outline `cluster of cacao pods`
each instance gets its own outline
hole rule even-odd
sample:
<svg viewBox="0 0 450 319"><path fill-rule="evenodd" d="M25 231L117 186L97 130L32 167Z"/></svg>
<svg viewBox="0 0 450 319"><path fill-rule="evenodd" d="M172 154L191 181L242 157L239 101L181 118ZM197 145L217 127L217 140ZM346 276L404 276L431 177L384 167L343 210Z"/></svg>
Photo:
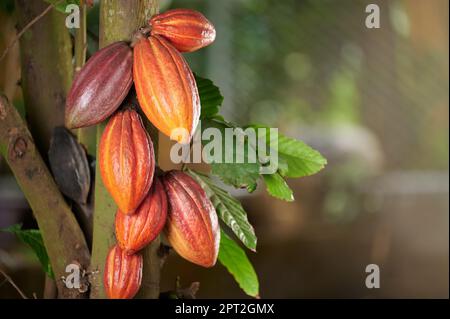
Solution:
<svg viewBox="0 0 450 319"><path fill-rule="evenodd" d="M114 299L131 298L137 293L141 284L143 261L139 251L155 239L158 234L164 229L164 233L169 243L179 255L191 262L204 267L212 267L216 262L219 249L220 233L217 214L212 203L200 185L189 175L181 171L169 171L160 178L156 176L150 190L136 210L131 214L125 213L119 208L116 213L115 225L117 244L111 248L106 261L104 272L104 285L107 296Z"/></svg>
<svg viewBox="0 0 450 319"><path fill-rule="evenodd" d="M131 44L124 42L116 42L96 52L76 76L66 101L66 126L73 129L98 124L113 114L121 105L134 83L139 103L148 120L164 134L181 143L189 142L197 126L200 115L200 101L197 86L192 71L180 52L193 52L212 43L215 39L215 28L201 13L187 9L175 9L153 16L146 27L141 28L137 31Z"/></svg>
<svg viewBox="0 0 450 319"><path fill-rule="evenodd" d="M139 113L124 102L134 82L140 108L151 123L163 133L180 143L189 143L198 123L200 115L200 99L193 74L180 52L191 52L211 44L215 38L215 28L201 13L186 9L175 9L153 16L146 27L139 29L131 44L124 42L116 42L100 50L92 56L76 76L66 101L66 127L79 128L97 124L110 117L100 140L98 154L100 173L105 186L117 205L115 228L117 244L110 249L105 265L104 274L105 292L109 298L133 298L139 290L142 278L143 258L139 251L155 239L163 229L170 244L182 257L201 266L210 267L215 264L219 248L220 232L216 212L213 205L202 188L192 177L181 171L171 171L161 176L155 176L155 157L152 140L146 131Z"/></svg>

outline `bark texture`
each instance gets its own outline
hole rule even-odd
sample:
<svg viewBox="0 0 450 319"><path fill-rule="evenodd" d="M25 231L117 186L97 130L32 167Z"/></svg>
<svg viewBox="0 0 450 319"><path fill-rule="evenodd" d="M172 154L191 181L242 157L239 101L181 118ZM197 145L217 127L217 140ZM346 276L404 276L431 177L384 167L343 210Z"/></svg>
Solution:
<svg viewBox="0 0 450 319"><path fill-rule="evenodd" d="M73 71L72 62L72 47L69 30L65 25L65 16L53 9L25 32L20 41L22 76L21 82L26 108L28 124L37 146L44 158L48 149L51 135L54 127L64 125L65 98L71 83ZM25 25L47 8L48 4L41 0L16 0L16 6L18 14L18 28L22 29Z"/></svg>
<svg viewBox="0 0 450 319"><path fill-rule="evenodd" d="M87 295L75 289L68 289L62 281L62 277L67 275L65 271L67 265L72 263L79 264L82 269L87 269L89 262L89 251L83 234L72 212L66 203L36 147L33 139L26 125L16 110L4 95L0 94L0 152L6 160L32 209L42 235L45 246L54 272L59 298L82 298Z"/></svg>

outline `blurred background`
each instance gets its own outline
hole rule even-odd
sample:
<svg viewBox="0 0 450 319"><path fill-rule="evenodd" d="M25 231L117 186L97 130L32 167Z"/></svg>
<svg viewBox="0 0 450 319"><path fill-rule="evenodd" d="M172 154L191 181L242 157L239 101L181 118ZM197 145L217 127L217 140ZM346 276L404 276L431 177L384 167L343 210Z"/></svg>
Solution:
<svg viewBox="0 0 450 319"><path fill-rule="evenodd" d="M207 49L186 55L194 71L213 80L220 88L225 99L220 113L238 124L263 123L279 128L282 133L305 141L323 153L328 160L328 166L318 175L288 182L294 192L296 202L286 203L269 197L261 186L250 197L244 192L233 192L241 200L258 235L258 253L247 253L260 277L261 298L448 298L449 294L449 35L449 2L445 0L282 0L175 0L162 2L163 10L170 7L185 7L202 11L217 28L217 41ZM173 289L176 276L180 276L183 286L199 280L201 298L245 298L244 294L221 264L210 270L201 269L172 254L163 270L162 290ZM30 295L42 291L44 276L33 253L10 234L0 233L0 263L23 290ZM34 227L31 212L4 161L0 158L0 229L22 221L26 227ZM12 94L16 107L23 108L19 85L10 78L20 78L17 46L6 60L0 61L0 90ZM0 7L0 52L16 33L14 9L4 0ZM365 267L373 263L379 265L381 273L381 288L367 290ZM380 5L380 29L365 28L366 6L372 3ZM0 297L21 297L0 275ZM89 23L94 33L98 19L94 7L89 14Z"/></svg>

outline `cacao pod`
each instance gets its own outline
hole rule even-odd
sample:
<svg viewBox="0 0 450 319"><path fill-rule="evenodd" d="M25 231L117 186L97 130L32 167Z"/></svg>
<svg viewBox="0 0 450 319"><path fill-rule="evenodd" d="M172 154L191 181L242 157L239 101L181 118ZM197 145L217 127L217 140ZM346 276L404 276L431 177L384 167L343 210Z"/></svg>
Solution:
<svg viewBox="0 0 450 319"><path fill-rule="evenodd" d="M200 114L200 101L197 86L193 74L184 58L170 43L158 36L152 36L148 39L143 38L138 41L134 48L134 60L133 75L137 96L141 107L149 120L164 134L181 143L189 143L198 123ZM177 136L171 135L177 133L181 133Z"/></svg>
<svg viewBox="0 0 450 319"><path fill-rule="evenodd" d="M88 61L76 76L67 97L66 104L66 126L70 128L78 128L93 125L102 121L111 115L120 105L127 95L132 85L132 62L133 64L132 50L126 42L116 42L96 52Z"/></svg>
<svg viewBox="0 0 450 319"><path fill-rule="evenodd" d="M167 213L167 198L163 187L159 179L155 178L149 193L133 215L127 215L118 210L115 219L116 236L119 246L128 254L133 254L143 248L152 241L161 231L166 221Z"/></svg>
<svg viewBox="0 0 450 319"><path fill-rule="evenodd" d="M204 267L211 267L215 264L218 254L220 238L220 232L217 215L213 205L200 185L190 176L180 171L170 171L163 177L162 181L167 194L168 202L168 214L165 231L168 240L177 253L187 260Z"/></svg>
<svg viewBox="0 0 450 319"><path fill-rule="evenodd" d="M149 23L151 27L151 35L160 35L167 39L179 52L192 52L208 45L214 42L216 34L214 26L207 20L205 16L195 10L185 9L174 9L152 17Z"/></svg>
<svg viewBox="0 0 450 319"><path fill-rule="evenodd" d="M153 178L155 166L155 159L152 141L144 128L140 117L137 112L131 109L125 109L127 110L116 113L109 121L101 137L99 148L99 159L100 171L104 185L111 195L122 212L126 214L131 214L141 203L149 191Z"/></svg>
<svg viewBox="0 0 450 319"><path fill-rule="evenodd" d="M110 299L130 299L134 297L140 288L142 276L143 260L141 254L127 255L119 246L115 245L110 250L107 256L104 271L104 286L106 294Z"/></svg>

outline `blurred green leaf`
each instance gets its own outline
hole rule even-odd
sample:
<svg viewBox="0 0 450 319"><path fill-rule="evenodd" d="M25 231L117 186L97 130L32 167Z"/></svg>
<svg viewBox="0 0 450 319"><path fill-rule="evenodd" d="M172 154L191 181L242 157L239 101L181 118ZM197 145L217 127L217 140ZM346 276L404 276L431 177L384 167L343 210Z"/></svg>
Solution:
<svg viewBox="0 0 450 319"><path fill-rule="evenodd" d="M99 45L99 22L100 10L100 6L99 2L95 2L93 7L87 10L87 46L88 44L87 50L88 56L92 56L98 49Z"/></svg>
<svg viewBox="0 0 450 319"><path fill-rule="evenodd" d="M209 119L215 116L219 111L219 109L224 99L220 92L219 88L216 86L214 84L211 80L201 77L196 74L194 74L198 89L201 102L201 119Z"/></svg>
<svg viewBox="0 0 450 319"><path fill-rule="evenodd" d="M294 199L293 192L287 184L283 177L278 173L273 174L266 174L262 175L268 192L270 195L279 199L287 201L293 201Z"/></svg>
<svg viewBox="0 0 450 319"><path fill-rule="evenodd" d="M214 182L207 176L197 172L190 170L188 172L202 187L212 202L219 216L231 229L235 234L250 250L255 251L257 240L254 230L247 218L247 214L243 208L240 202L235 199L227 192L214 184Z"/></svg>
<svg viewBox="0 0 450 319"><path fill-rule="evenodd" d="M50 278L54 279L54 274L44 245L40 230L36 229L26 230L22 230L22 224L16 224L6 228L0 230L5 232L9 232L15 234L21 241L29 246L33 250L41 264L44 270Z"/></svg>
<svg viewBox="0 0 450 319"><path fill-rule="evenodd" d="M25 120L26 118L26 110L24 101L21 97L21 99L15 99L13 102L13 104L16 109L22 118L23 119Z"/></svg>
<svg viewBox="0 0 450 319"><path fill-rule="evenodd" d="M0 2L0 11L9 14L13 12L15 7L14 0L3 0L1 1Z"/></svg>
<svg viewBox="0 0 450 319"><path fill-rule="evenodd" d="M253 297L259 297L259 284L257 275L253 267L245 253L238 244L233 241L225 232L221 231L221 235L220 248L218 258L222 265L224 265L231 274L244 292Z"/></svg>
<svg viewBox="0 0 450 319"><path fill-rule="evenodd" d="M73 4L80 5L80 0L62 0L64 1L56 0L43 0L46 2L50 4L53 4L56 10L62 13L67 14L65 10L66 10L66 8L69 4Z"/></svg>

